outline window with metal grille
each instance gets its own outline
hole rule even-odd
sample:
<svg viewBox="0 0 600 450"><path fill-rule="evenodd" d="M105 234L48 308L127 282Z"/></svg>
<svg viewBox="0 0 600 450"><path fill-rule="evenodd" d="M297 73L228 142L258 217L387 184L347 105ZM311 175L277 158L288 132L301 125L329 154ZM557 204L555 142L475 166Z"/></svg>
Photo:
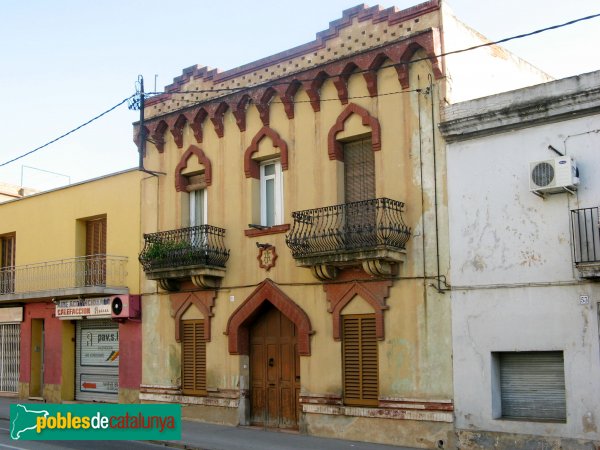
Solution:
<svg viewBox="0 0 600 450"><path fill-rule="evenodd" d="M562 351L537 351L533 352L498 352L493 354L493 362L496 375L496 402L500 399L500 408L495 408L500 413L497 418L514 419L537 421L566 421L566 399L565 392L564 359Z"/></svg>
<svg viewBox="0 0 600 450"><path fill-rule="evenodd" d="M181 356L182 358L182 390L184 395L206 395L206 343L204 335L204 320L183 320L182 325Z"/></svg>
<svg viewBox="0 0 600 450"><path fill-rule="evenodd" d="M342 325L343 375L344 403L348 405L377 406L378 402L378 348L376 336L375 316L371 314L365 315L348 315L342 317Z"/></svg>

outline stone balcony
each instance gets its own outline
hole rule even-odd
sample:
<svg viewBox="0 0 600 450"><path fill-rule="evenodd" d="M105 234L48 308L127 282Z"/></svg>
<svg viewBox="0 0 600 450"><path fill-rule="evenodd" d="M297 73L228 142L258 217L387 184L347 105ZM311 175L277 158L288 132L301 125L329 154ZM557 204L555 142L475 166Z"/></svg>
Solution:
<svg viewBox="0 0 600 450"><path fill-rule="evenodd" d="M164 290L177 291L182 280L189 279L199 288L215 288L226 273L225 265L229 257L229 250L225 248L224 243L225 230L209 225L197 226L148 234L144 234L145 244L139 258L148 279L157 281Z"/></svg>
<svg viewBox="0 0 600 450"><path fill-rule="evenodd" d="M412 231L405 224L402 217L404 203L386 198L378 198L364 201L335 205L314 209L292 212L294 222L291 231L286 237L286 241L298 266L310 268L315 276L322 280L331 280L337 276L337 270L342 267L361 265L366 272L375 276L388 276L392 274L393 266L402 263L405 259L405 247Z"/></svg>

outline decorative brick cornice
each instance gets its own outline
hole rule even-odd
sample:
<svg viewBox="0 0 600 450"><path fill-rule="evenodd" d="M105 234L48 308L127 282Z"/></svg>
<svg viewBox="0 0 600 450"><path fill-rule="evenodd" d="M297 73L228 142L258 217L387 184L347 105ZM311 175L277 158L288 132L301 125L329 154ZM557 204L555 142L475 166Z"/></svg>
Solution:
<svg viewBox="0 0 600 450"><path fill-rule="evenodd" d="M188 293L171 294L170 298L175 321L175 338L177 342L181 342L181 325L182 317L189 307L195 305L202 314L204 318L204 336L206 341L211 341L211 317L213 316L212 309L215 303L216 291L212 290L205 290Z"/></svg>
<svg viewBox="0 0 600 450"><path fill-rule="evenodd" d="M175 187L178 192L186 191L187 183L187 179L182 173L187 167L188 160L194 155L198 158L198 162L204 166L204 174L205 182L208 187L212 182L212 166L210 160L200 148L192 145L188 149L182 156L180 161L175 169Z"/></svg>
<svg viewBox="0 0 600 450"><path fill-rule="evenodd" d="M165 120L161 120L156 123L153 131L151 137L153 142L157 149L159 153L163 153L165 144L164 135L168 128L169 128L167 123Z"/></svg>
<svg viewBox="0 0 600 450"><path fill-rule="evenodd" d="M170 130L176 144L178 148L183 148L183 130L185 125L188 121L184 114L180 114L177 118Z"/></svg>
<svg viewBox="0 0 600 450"><path fill-rule="evenodd" d="M244 156L244 170L247 178L251 178L260 179L260 174L259 163L252 158L253 154L258 151L258 147L260 142L263 138L268 137L272 142L274 147L279 148L280 152L280 161L282 170L288 170L288 150L287 143L281 138L277 132L267 126L263 126L254 137L250 145L246 150Z"/></svg>
<svg viewBox="0 0 600 450"><path fill-rule="evenodd" d="M146 122L153 131L152 136L160 152L164 150L164 139L165 125L171 125L171 131L178 146L183 144L179 137L182 133L182 123L189 123L197 143L202 143L204 122L208 116L214 125L216 134L221 138L224 134L224 115L230 110L234 116L239 130L243 132L246 128L247 108L250 102L255 104L264 127L270 124L270 105L274 97L278 96L282 103L288 120L294 118L294 99L301 87L305 90L314 112L320 111L321 96L319 91L327 79L332 79L342 104L349 102L348 82L354 71L362 71L370 97L378 94L377 73L387 61L396 68L399 81L403 89L409 88L409 62L418 50L422 50L432 65L433 76L437 79L442 78L441 61L441 45L439 29L431 28L397 41L388 43L383 46L325 63L298 73L277 78L277 86L270 86L266 83L248 88L243 91L208 99L200 105L179 108L165 114L149 118ZM175 93L154 97L148 101L156 102L169 100ZM213 80L215 72L210 72L209 80ZM203 75L209 72L200 70Z"/></svg>
<svg viewBox="0 0 600 450"><path fill-rule="evenodd" d="M266 302L270 303L276 308L296 326L298 354L304 356L310 356L310 336L313 332L309 317L304 310L289 297L270 279L265 279L233 313L230 317L227 324L227 331L230 354L249 354L249 327L258 313L261 306Z"/></svg>
<svg viewBox="0 0 600 450"><path fill-rule="evenodd" d="M181 75L175 78L172 83L164 88L167 93L178 91L192 80L199 79L217 84L283 62L292 58L320 50L327 46L327 42L338 37L343 29L351 26L355 17L360 22L371 20L374 24L387 22L388 25L393 25L419 17L439 9L441 0L430 0L400 11L394 7L383 9L379 6L369 7L363 4L344 10L341 18L330 22L328 29L318 32L315 40L293 48L223 72L203 66L192 66L184 69ZM148 105L164 100L170 94L164 94L147 100Z"/></svg>
<svg viewBox="0 0 600 450"><path fill-rule="evenodd" d="M328 136L328 149L329 159L343 161L344 159L342 144L336 140L336 135L340 132L344 130L346 121L352 114L356 114L360 116L362 120L362 124L371 128L371 142L373 151L377 151L381 149L381 133L379 121L374 117L364 108L351 102L338 117L336 122L330 130Z"/></svg>
<svg viewBox="0 0 600 450"><path fill-rule="evenodd" d="M224 116L225 112L230 108L227 102L220 102L211 115L210 119L213 124L216 133L219 138L222 138L224 134Z"/></svg>
<svg viewBox="0 0 600 450"><path fill-rule="evenodd" d="M355 280L350 280L346 282L323 285L329 305L328 310L332 315L333 325L333 338L336 340L341 340L341 312L356 295L357 295L370 304L374 311L376 322L376 339L383 340L385 336L383 312L389 308L384 302L389 295L389 290L392 285L392 280L369 281Z"/></svg>
<svg viewBox="0 0 600 450"><path fill-rule="evenodd" d="M208 113L205 108L200 108L196 111L194 111L193 118L190 125L193 131L195 139L196 139L197 143L202 143L203 139L203 123L207 116L208 118Z"/></svg>

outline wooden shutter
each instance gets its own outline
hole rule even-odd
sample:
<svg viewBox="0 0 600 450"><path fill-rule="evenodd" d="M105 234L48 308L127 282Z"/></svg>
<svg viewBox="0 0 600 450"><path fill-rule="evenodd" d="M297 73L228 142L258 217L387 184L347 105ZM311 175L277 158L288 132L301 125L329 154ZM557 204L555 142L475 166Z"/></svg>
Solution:
<svg viewBox="0 0 600 450"><path fill-rule="evenodd" d="M2 254L1 255L0 267L11 267L15 265L15 248L16 240L14 235L4 236L5 237L0 238L1 250Z"/></svg>
<svg viewBox="0 0 600 450"><path fill-rule="evenodd" d="M520 419L529 419L566 421L566 408L563 351L545 352L539 352L506 352L498 353L498 359L500 370L500 377L502 417Z"/></svg>
<svg viewBox="0 0 600 450"><path fill-rule="evenodd" d="M15 253L16 239L15 235L8 235L0 238L0 269L4 269L0 271L0 294L14 293L15 283L15 272L14 268L15 264Z"/></svg>
<svg viewBox="0 0 600 450"><path fill-rule="evenodd" d="M378 348L376 336L375 315L350 315L342 317L343 339L343 367L344 399L346 404L353 405L377 406L378 402Z"/></svg>
<svg viewBox="0 0 600 450"><path fill-rule="evenodd" d="M86 222L86 255L106 254L106 244L107 222L105 217L100 219L90 220Z"/></svg>
<svg viewBox="0 0 600 450"><path fill-rule="evenodd" d="M345 193L345 203L367 200L375 198L376 193L375 184L375 173L374 152L373 152L370 138L364 139L344 144L343 148L344 154L344 171Z"/></svg>
<svg viewBox="0 0 600 450"><path fill-rule="evenodd" d="M182 390L185 395L206 395L206 342L204 336L204 320L188 320L182 322L182 330L183 330L181 343L182 347Z"/></svg>

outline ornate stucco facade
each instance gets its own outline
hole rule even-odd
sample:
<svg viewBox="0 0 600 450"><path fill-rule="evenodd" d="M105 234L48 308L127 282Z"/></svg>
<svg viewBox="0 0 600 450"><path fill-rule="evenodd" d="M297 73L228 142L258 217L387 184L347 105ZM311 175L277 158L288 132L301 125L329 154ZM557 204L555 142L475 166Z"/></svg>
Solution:
<svg viewBox="0 0 600 450"><path fill-rule="evenodd" d="M360 6L346 11L312 42L225 72L198 67L187 68L162 94L146 101L144 129L136 123L135 140L146 139L144 169L155 173L142 181L142 229L147 243L141 257L146 275L142 290L144 348L141 401L183 403L184 416L222 423L293 428L311 434L430 448L453 447L453 396L448 239L445 147L438 130L441 105L454 100L542 81L547 77L494 45L461 55L440 56L445 52L484 42L483 38L456 20L443 3L432 1L401 11Z"/></svg>

